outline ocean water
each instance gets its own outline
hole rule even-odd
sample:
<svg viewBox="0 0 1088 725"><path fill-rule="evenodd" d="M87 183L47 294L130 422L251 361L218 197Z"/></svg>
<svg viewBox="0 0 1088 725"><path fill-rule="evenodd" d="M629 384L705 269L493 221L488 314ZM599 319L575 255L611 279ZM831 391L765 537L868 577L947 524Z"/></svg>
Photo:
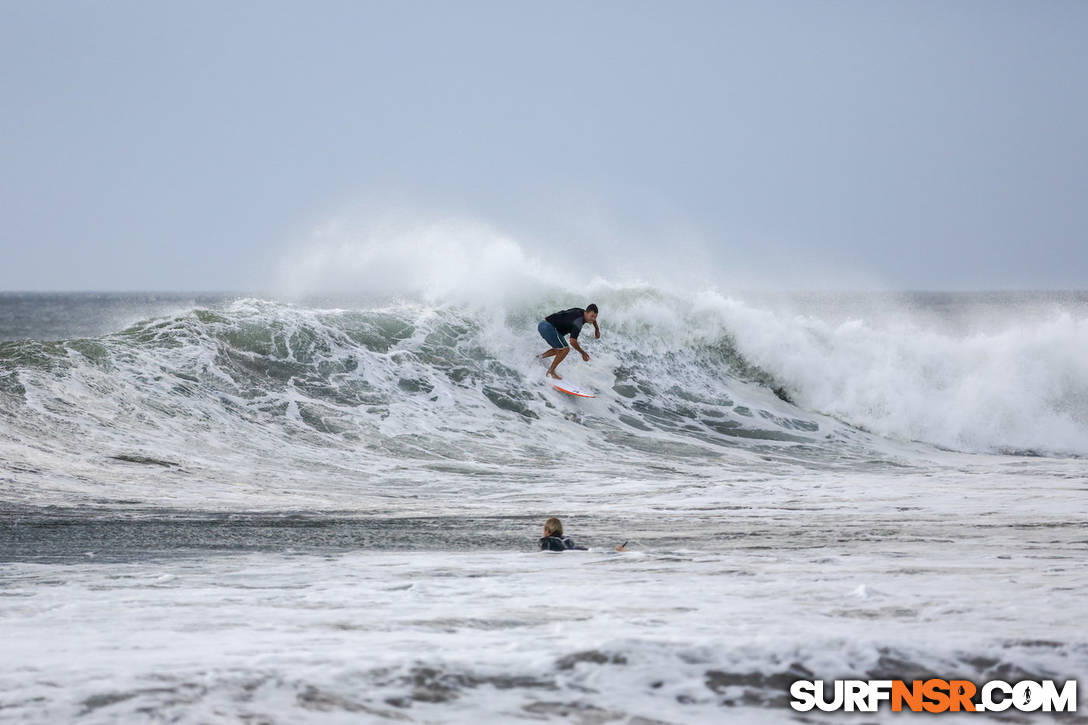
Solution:
<svg viewBox="0 0 1088 725"><path fill-rule="evenodd" d="M0 720L17 723L575 722L584 723L839 722L845 717L794 713L785 702L793 679L963 678L1088 680L1088 293L726 294L596 282L591 301L544 288L485 301L417 295L284 301L255 295L0 294ZM592 361L569 357L559 372L600 394L593 401L570 398L545 385L536 322L548 312L593 301L601 306L601 340L582 339ZM542 523L555 514L587 552L537 553ZM903 720L887 711L857 722Z"/></svg>

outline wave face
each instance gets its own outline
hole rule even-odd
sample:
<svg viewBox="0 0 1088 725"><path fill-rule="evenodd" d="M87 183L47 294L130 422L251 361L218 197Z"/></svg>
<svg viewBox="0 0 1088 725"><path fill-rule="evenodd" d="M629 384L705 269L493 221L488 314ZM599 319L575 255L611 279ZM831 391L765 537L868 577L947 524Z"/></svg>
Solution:
<svg viewBox="0 0 1088 725"><path fill-rule="evenodd" d="M545 385L536 320L572 302L558 295L505 306L408 302L328 308L243 299L142 321L110 335L54 341L25 340L0 343L0 440L16 489L31 495L34 474L48 471L58 493L80 489L87 480L111 483L119 500L129 471L176 472L191 496L227 487L243 501L256 492L314 490L302 481L320 469L324 485L357 492L359 476L390 481L418 466L476 476L533 477L588 457L621 476L656 469L698 468L756 455L820 467L899 460L909 440L969 452L1081 455L1088 453L1088 319L1079 300L1024 307L1008 300L959 305L956 317L941 313L944 299L914 301L913 311L897 303L858 318L843 304L744 302L712 293L682 295L651 288L601 286L592 293L602 310L603 339L586 342L593 359L588 365L572 354L560 369L568 378L601 392L595 401L572 400ZM1011 306L1019 315L991 318Z"/></svg>

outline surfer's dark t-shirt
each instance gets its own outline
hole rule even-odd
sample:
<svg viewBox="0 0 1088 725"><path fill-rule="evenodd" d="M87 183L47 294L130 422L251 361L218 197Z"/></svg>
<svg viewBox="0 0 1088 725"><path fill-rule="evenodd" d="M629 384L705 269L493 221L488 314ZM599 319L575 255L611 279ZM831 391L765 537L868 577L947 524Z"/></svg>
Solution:
<svg viewBox="0 0 1088 725"><path fill-rule="evenodd" d="M581 308L573 308L558 312L546 317L546 321L553 325L561 336L569 334L574 339L578 338L582 327L585 322L584 316L585 310Z"/></svg>

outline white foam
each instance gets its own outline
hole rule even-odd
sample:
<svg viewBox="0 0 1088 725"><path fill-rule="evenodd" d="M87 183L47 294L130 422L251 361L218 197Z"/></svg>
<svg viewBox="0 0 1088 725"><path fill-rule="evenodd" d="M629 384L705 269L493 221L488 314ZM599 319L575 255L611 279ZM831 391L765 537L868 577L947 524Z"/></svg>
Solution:
<svg viewBox="0 0 1088 725"><path fill-rule="evenodd" d="M1010 320L1005 325L986 318L957 331L933 326L927 313L916 319L908 310L891 319L860 316L833 323L814 315L777 313L728 298L708 295L703 304L718 314L725 328L735 337L740 353L781 380L801 406L827 413L885 435L929 442L960 450L987 451L1010 449L1088 454L1088 317L1083 312L1055 309L1044 315ZM1003 308L995 305L989 316L1003 314Z"/></svg>
<svg viewBox="0 0 1088 725"><path fill-rule="evenodd" d="M268 716L298 722L352 718L495 722L547 713L551 707L684 722L789 720L780 686L759 681L769 676L871 677L907 663L938 675L983 677L987 666L977 662L1010 663L1035 677L1071 678L1088 676L1088 654L1079 607L1088 584L1083 568L1061 564L1075 543L1059 529L1049 530L1050 547L1029 547L1016 529L975 530L971 547L947 548L941 538L963 527L929 508L901 521L914 522L911 536L799 543L786 531L713 551L649 551L637 556L600 552L554 555L508 552L358 552L328 555L252 554L125 564L8 565L9 596L0 599L6 656L0 666L0 699L11 722L68 721L88 712L94 721L127 722L144 714L183 722ZM769 699L765 705L743 706L745 693ZM752 525L771 523L763 514L748 513ZM1033 524L1047 524L1047 516L1029 515ZM994 558L1003 551L1017 552L1008 560ZM1016 492L998 492L999 505Z"/></svg>

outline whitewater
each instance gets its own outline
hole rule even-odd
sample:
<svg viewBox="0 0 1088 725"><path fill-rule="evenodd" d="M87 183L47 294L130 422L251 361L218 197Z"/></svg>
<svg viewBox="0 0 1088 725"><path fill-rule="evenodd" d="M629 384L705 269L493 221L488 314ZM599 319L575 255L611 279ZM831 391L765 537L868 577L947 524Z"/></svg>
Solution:
<svg viewBox="0 0 1088 725"><path fill-rule="evenodd" d="M372 255L369 295L0 295L0 620L6 656L0 666L0 717L11 722L792 722L787 683L799 678L1088 679L1085 495L1088 485L1088 293L773 294L595 279L578 288L521 279L500 288L417 264L418 289L395 282ZM570 355L559 372L600 397L577 400L547 387L536 324L546 313L598 303L602 338L582 340L591 362ZM553 515L588 552L535 552L543 521ZM502 251L471 268L503 268Z"/></svg>

